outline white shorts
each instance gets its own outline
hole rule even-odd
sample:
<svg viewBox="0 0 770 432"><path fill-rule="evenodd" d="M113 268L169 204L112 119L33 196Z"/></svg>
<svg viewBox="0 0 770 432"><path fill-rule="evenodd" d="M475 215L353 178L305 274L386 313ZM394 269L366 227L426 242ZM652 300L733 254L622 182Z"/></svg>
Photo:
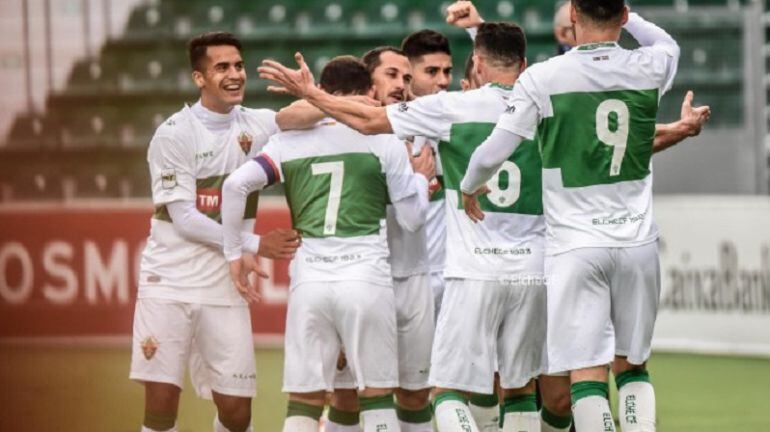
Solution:
<svg viewBox="0 0 770 432"><path fill-rule="evenodd" d="M434 317L434 297L429 282L429 274L422 274L404 278L394 278L394 288L396 307L398 351L399 387L409 390L420 390L430 387L428 381L430 365L430 358L435 328Z"/></svg>
<svg viewBox="0 0 770 432"><path fill-rule="evenodd" d="M393 288L360 281L342 281L336 282L303 283L290 289L286 326L283 392L303 393L321 391L331 391L335 388L393 388L398 386L398 375L395 302ZM345 353L350 376L336 381L338 356L342 349Z"/></svg>
<svg viewBox="0 0 770 432"><path fill-rule="evenodd" d="M430 283L431 289L433 293L434 299L434 308L435 320L437 320L440 312L443 297L445 288L444 274L442 270L441 272L436 272L430 273Z"/></svg>
<svg viewBox="0 0 770 432"><path fill-rule="evenodd" d="M193 386L200 397L211 399L212 390L220 394L241 397L254 397L256 393L256 367L249 309L245 306L219 306L194 304L162 299L144 298L137 300L134 314L132 356L130 376L131 380L169 383L183 388L185 368L189 363Z"/></svg>
<svg viewBox="0 0 770 432"><path fill-rule="evenodd" d="M518 284L460 279L447 279L442 307L438 321L432 356L430 384L437 387L487 394L494 394L494 372L499 369L501 386L506 389L521 388L543 371L546 330L546 290L542 283Z"/></svg>
<svg viewBox="0 0 770 432"><path fill-rule="evenodd" d="M615 355L628 356L628 361L633 364L642 364L650 357L651 343L660 294L660 273L657 242L641 246L625 248L584 248L546 257L546 272L548 276L548 373L554 373L610 364Z"/></svg>

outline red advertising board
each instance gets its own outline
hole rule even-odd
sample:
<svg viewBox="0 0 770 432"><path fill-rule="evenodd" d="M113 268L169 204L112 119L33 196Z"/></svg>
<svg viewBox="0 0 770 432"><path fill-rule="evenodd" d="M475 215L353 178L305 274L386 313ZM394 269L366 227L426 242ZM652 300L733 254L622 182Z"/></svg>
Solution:
<svg viewBox="0 0 770 432"><path fill-rule="evenodd" d="M151 206L148 202L134 205L113 205L103 204L7 206L0 209L0 339L95 337L125 337L131 334L132 323L140 258L149 230ZM288 262L264 260L263 264L272 277L261 283L262 302L252 307L252 318L255 335L264 337L281 336L284 330L288 284ZM263 199L258 214L257 232L265 232L273 228L290 226L290 215L282 200Z"/></svg>

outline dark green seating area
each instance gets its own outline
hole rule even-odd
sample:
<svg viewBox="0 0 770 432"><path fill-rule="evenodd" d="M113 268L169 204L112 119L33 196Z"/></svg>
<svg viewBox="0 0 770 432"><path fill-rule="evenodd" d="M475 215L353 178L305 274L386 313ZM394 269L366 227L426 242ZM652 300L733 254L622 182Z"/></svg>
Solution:
<svg viewBox="0 0 770 432"><path fill-rule="evenodd" d="M44 114L18 116L0 153L4 162L0 182L5 199L122 198L150 196L145 157L148 142L157 125L180 107L197 99L186 58L185 43L193 34L218 29L231 31L242 37L249 78L245 105L277 109L288 104L291 98L266 93L266 83L258 79L255 69L263 58L274 58L293 65L292 54L298 50L304 53L311 68L317 71L332 57L342 54L362 55L367 49L384 44L398 45L408 32L427 27L444 32L450 39L454 55L455 86L459 85L465 59L472 47L465 32L445 25L442 12L450 2L393 0L378 2L355 0L209 1L199 0L155 0L133 9L123 36L108 41L96 56L78 61L71 70L66 88L48 96ZM632 2L675 36L682 48L679 74L671 93L662 100L660 121L669 121L678 118L681 99L688 88L696 91L698 102L713 106L712 127L739 127L743 121L742 24L738 14L690 13L711 6L739 8L744 0L645 0ZM553 56L555 48L551 29L554 3L548 0L503 0L477 2L486 20L515 20L528 31L528 58L531 64ZM627 38L621 44L631 47L635 44Z"/></svg>

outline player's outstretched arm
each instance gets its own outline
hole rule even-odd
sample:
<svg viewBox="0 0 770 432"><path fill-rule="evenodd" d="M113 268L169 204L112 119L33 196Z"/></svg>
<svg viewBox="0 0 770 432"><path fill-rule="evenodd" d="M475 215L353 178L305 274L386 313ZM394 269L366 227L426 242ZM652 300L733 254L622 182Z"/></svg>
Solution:
<svg viewBox="0 0 770 432"><path fill-rule="evenodd" d="M290 94L306 100L337 120L365 134L373 134L392 133L392 128L383 107L375 107L342 97L331 95L315 86L313 76L300 53L296 53L295 58L299 66L297 70L290 69L278 62L271 60L264 60L258 71L261 78L270 80L280 85L277 86L269 86L268 90L273 92Z"/></svg>
<svg viewBox="0 0 770 432"><path fill-rule="evenodd" d="M633 12L629 14L629 18L624 27L635 40L643 47L654 46L663 48L674 57L679 58L680 49L673 37L660 27L644 19L636 13Z"/></svg>
<svg viewBox="0 0 770 432"><path fill-rule="evenodd" d="M667 124L662 124L656 125L656 130L653 148L654 153L660 152L677 144L688 138L699 135L705 123L709 121L711 113L710 106L692 107L694 95L693 91L688 91L684 99L681 110L681 117L679 121Z"/></svg>
<svg viewBox="0 0 770 432"><path fill-rule="evenodd" d="M281 131L310 129L327 116L327 114L304 99L295 102L286 107L282 108L276 115L276 122ZM340 96L352 101L375 107L382 106L379 102L365 95L353 95L351 96Z"/></svg>
<svg viewBox="0 0 770 432"><path fill-rule="evenodd" d="M494 175L524 139L520 136L505 129L496 127L491 134L472 154L467 171L461 183L461 187L463 203L466 214L475 222L483 220L484 216L478 205L477 196L484 192L485 185Z"/></svg>
<svg viewBox="0 0 770 432"><path fill-rule="evenodd" d="M278 111L276 115L276 123L282 131L310 129L317 123L323 119L327 114L303 99L294 102Z"/></svg>

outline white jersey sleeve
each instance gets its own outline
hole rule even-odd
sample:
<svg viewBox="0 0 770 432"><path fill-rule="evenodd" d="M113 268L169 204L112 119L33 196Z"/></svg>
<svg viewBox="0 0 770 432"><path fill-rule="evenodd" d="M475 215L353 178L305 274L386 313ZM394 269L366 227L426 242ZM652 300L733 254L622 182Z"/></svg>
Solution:
<svg viewBox="0 0 770 432"><path fill-rule="evenodd" d="M680 48L676 41L664 30L653 23L647 21L635 13L630 13L629 19L624 28L637 40L642 47L635 51L641 56L648 56L649 60L645 62L639 62L643 65L642 70L647 70L660 76L662 81L660 96L670 90L677 72L680 53Z"/></svg>
<svg viewBox="0 0 770 432"><path fill-rule="evenodd" d="M195 150L193 146L184 144L181 140L161 127L151 141L148 151L148 161L151 178L153 202L156 206L176 201L196 201Z"/></svg>
<svg viewBox="0 0 770 432"><path fill-rule="evenodd" d="M407 149L403 141L397 139L393 136L388 136L382 146L382 153L380 157L383 163L383 171L385 175L391 202L396 202L415 194L414 184L414 172L411 166Z"/></svg>
<svg viewBox="0 0 770 432"><path fill-rule="evenodd" d="M510 132L528 140L534 139L539 124L543 117L543 105L535 82L530 71L536 68L534 67L526 70L518 80L514 87L513 92L512 99L509 103L509 106L499 119L496 127Z"/></svg>
<svg viewBox="0 0 770 432"><path fill-rule="evenodd" d="M282 146L280 134L272 136L260 153L258 157L253 160L258 163L259 163L268 175L268 181L267 186L284 181L284 176L281 170L282 152Z"/></svg>
<svg viewBox="0 0 770 432"><path fill-rule="evenodd" d="M267 136L271 136L281 131L280 130L276 122L276 112L269 109L253 109L244 107L244 111L252 118L256 120L259 125Z"/></svg>
<svg viewBox="0 0 770 432"><path fill-rule="evenodd" d="M438 140L444 140L449 138L452 123L447 118L444 101L446 92L440 93L419 98L410 102L404 102L386 107L387 115L395 135L402 139L406 139L410 137L421 136Z"/></svg>

